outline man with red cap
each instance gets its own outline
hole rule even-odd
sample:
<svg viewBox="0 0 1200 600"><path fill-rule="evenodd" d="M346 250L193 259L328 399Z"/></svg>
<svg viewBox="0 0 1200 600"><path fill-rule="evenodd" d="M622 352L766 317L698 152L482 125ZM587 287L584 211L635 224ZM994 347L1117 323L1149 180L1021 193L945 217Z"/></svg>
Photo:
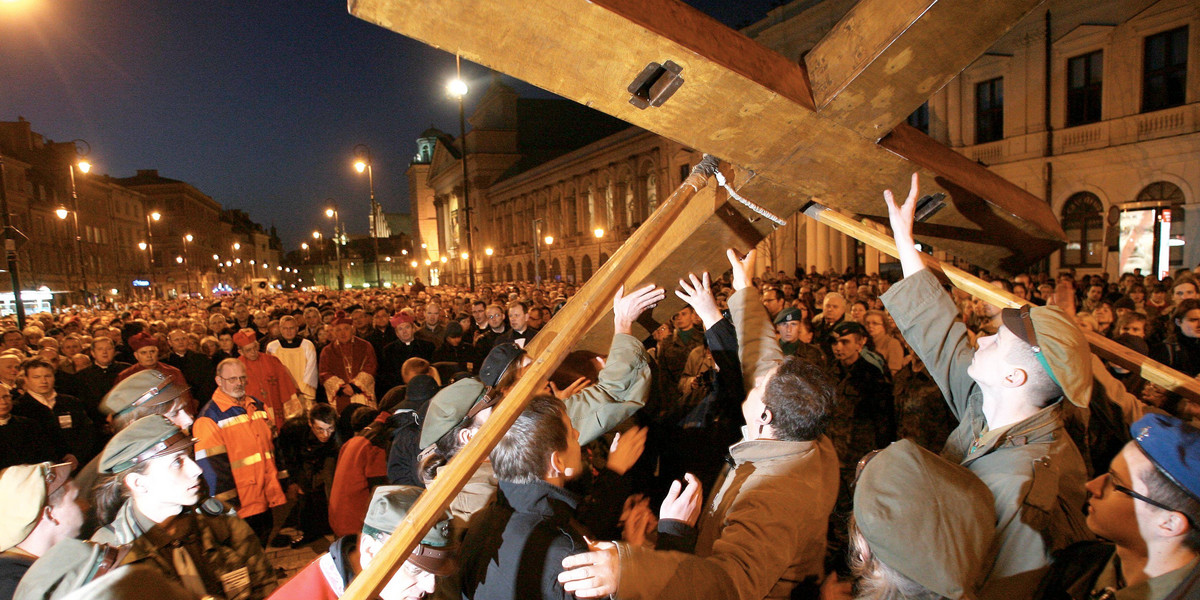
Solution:
<svg viewBox="0 0 1200 600"><path fill-rule="evenodd" d="M123 371L116 377L118 383L139 372L146 370L156 370L167 376L171 381L185 388L190 387L182 371L168 364L159 361L160 351L158 342L154 336L144 331L129 338L128 343L137 362ZM191 414L196 414L198 407L194 398L189 391L185 393L187 410Z"/></svg>
<svg viewBox="0 0 1200 600"><path fill-rule="evenodd" d="M395 331L397 340L387 345L384 349L379 361L378 380L381 397L394 387L403 384L401 373L404 362L413 357L419 357L431 362L435 349L434 345L430 342L416 337L416 325L412 316L406 312L399 312L389 320Z"/></svg>
<svg viewBox="0 0 1200 600"><path fill-rule="evenodd" d="M235 333L233 338L240 351L239 359L245 366L247 376L246 393L263 403L276 431L282 428L284 420L289 416L294 416L304 413L304 408L297 395L297 387L291 374L279 359L260 350L256 332L247 328Z"/></svg>
<svg viewBox="0 0 1200 600"><path fill-rule="evenodd" d="M343 312L339 312L331 324L333 331L333 341L322 349L319 361L319 376L330 403L338 409L339 413L352 402L373 405L375 401L375 379L377 368L377 358L369 342L355 336L355 330L352 320Z"/></svg>

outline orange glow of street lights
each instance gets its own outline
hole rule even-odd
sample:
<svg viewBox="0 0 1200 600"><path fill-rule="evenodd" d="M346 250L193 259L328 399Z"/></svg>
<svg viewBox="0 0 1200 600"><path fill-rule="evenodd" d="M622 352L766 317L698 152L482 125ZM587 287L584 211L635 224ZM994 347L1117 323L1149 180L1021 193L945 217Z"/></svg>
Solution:
<svg viewBox="0 0 1200 600"><path fill-rule="evenodd" d="M357 172L361 174L365 171L368 165L365 161L359 160L354 163L354 167Z"/></svg>
<svg viewBox="0 0 1200 600"><path fill-rule="evenodd" d="M92 165L87 160L82 160L77 163L77 167L82 173L87 174L90 170Z"/></svg>
<svg viewBox="0 0 1200 600"><path fill-rule="evenodd" d="M552 245L554 241L554 237L552 236L545 236L544 241L547 246Z"/></svg>
<svg viewBox="0 0 1200 600"><path fill-rule="evenodd" d="M605 230L601 228L596 228L593 233L596 238L598 239L603 238L604 234L605 234Z"/></svg>
<svg viewBox="0 0 1200 600"><path fill-rule="evenodd" d="M55 214L62 220L65 220L69 214L69 211L64 207L60 207L55 210Z"/></svg>
<svg viewBox="0 0 1200 600"><path fill-rule="evenodd" d="M157 211L150 213L150 218L154 221L160 221L162 217L161 213Z"/></svg>
<svg viewBox="0 0 1200 600"><path fill-rule="evenodd" d="M490 257L491 255L492 257L494 253L494 249L490 247L489 247L485 249L485 254Z"/></svg>
<svg viewBox="0 0 1200 600"><path fill-rule="evenodd" d="M138 243L138 246L140 250L144 251L146 250L148 246L146 242L143 241Z"/></svg>

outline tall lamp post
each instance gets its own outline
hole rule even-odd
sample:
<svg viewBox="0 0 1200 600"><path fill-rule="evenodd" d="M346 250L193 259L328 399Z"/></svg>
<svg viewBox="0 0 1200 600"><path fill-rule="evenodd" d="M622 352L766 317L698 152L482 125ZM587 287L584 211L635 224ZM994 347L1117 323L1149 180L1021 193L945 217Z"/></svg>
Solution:
<svg viewBox="0 0 1200 600"><path fill-rule="evenodd" d="M329 286L329 274L327 250L326 244L321 243L320 249L321 253L321 259L322 271L324 274L324 281L327 289ZM313 231L312 236L320 244L323 235L318 231ZM313 283L316 284L315 273Z"/></svg>
<svg viewBox="0 0 1200 600"><path fill-rule="evenodd" d="M338 271L337 278L339 292L345 289L342 262L340 254L340 246L344 235L344 231L340 223L340 215L336 203L331 200L332 204L331 208L326 209L325 213L328 218L334 219L334 244Z"/></svg>
<svg viewBox="0 0 1200 600"><path fill-rule="evenodd" d="M533 258L534 268L534 282L535 286L539 286L541 282L540 271L540 243L539 243L541 224L545 221L541 218L537 218L532 221L533 231L533 246L534 254Z"/></svg>
<svg viewBox="0 0 1200 600"><path fill-rule="evenodd" d="M90 152L90 144L81 138L72 141L77 160L69 164L69 176L71 188L72 207L70 211L61 206L55 211L58 217L64 221L70 213L73 217L74 242L79 271L80 282L85 304L90 297L87 285L85 265L84 265L78 214L78 200L75 173L76 169L85 174L90 170L91 164L84 159Z"/></svg>
<svg viewBox="0 0 1200 600"><path fill-rule="evenodd" d="M162 214L157 211L152 211L146 215L147 223L147 235L148 241L145 248L148 252L150 264L149 268L151 277L153 278L156 264L154 253L152 224L161 220Z"/></svg>
<svg viewBox="0 0 1200 600"><path fill-rule="evenodd" d="M494 272L494 262L492 258L494 254L494 249L490 247L485 248L485 253L488 262L487 267L489 275L490 281L494 283L496 280L496 276Z"/></svg>
<svg viewBox="0 0 1200 600"><path fill-rule="evenodd" d="M456 78L447 85L448 92L458 100L460 132L460 136L463 188L462 209L464 216L464 223L466 230L468 254L472 257L468 263L469 290L475 292L475 278L473 242L473 234L471 224L471 212L469 198L469 181L467 163L467 149L465 137L465 116L464 99L468 91L468 87L461 77L461 59L456 54Z"/></svg>
<svg viewBox="0 0 1200 600"><path fill-rule="evenodd" d="M378 222L381 216L379 206L375 199L373 183L373 168L370 148L364 144L357 144L354 149L355 154L358 159L355 163L355 168L361 175L365 170L368 176L371 210L370 232L373 242L373 246L376 280L377 287L382 288L383 284L380 269L379 237L378 232Z"/></svg>
<svg viewBox="0 0 1200 600"><path fill-rule="evenodd" d="M182 261L185 271L185 275L187 283L189 296L193 293L193 288L191 282L191 274L189 266L189 244L194 240L194 236L190 233L183 236L183 251Z"/></svg>

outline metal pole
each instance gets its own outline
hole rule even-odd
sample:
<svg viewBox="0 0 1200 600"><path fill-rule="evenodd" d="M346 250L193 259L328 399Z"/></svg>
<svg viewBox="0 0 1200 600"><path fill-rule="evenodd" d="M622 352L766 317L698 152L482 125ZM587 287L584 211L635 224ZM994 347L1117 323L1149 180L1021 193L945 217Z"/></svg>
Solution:
<svg viewBox="0 0 1200 600"><path fill-rule="evenodd" d="M466 230L468 253L468 268L469 288L472 294L475 290L476 281L474 265L475 255L473 249L473 238L471 224L471 211L469 201L469 183L467 163L467 149L465 137L465 120L464 97L460 95L459 102L460 139L462 157L463 201L464 223Z"/></svg>
<svg viewBox="0 0 1200 600"><path fill-rule="evenodd" d="M382 288L383 284L380 271L380 266L378 225L378 221L381 215L380 209L375 199L373 184L373 165L368 157L367 170L369 182L370 199L372 214L371 224L373 244L376 279L377 287Z"/></svg>
<svg viewBox="0 0 1200 600"><path fill-rule="evenodd" d="M21 297L21 290L18 269L19 265L16 248L15 230L12 225L8 202L5 178L5 168L4 157L0 153L0 210L4 233L4 247L9 274L14 297L14 307L19 329L24 330L26 317L25 310Z"/></svg>
<svg viewBox="0 0 1200 600"><path fill-rule="evenodd" d="M337 280L339 292L345 289L343 268L342 261L340 254L341 236L340 216L336 204L334 204L335 230L334 242L338 271Z"/></svg>
<svg viewBox="0 0 1200 600"><path fill-rule="evenodd" d="M72 199L72 203L73 221L75 237L75 246L79 267L81 281L81 285L84 296L84 304L88 303L89 295L86 277L86 271L84 266L79 225L79 209L74 172L75 164L70 164L69 168Z"/></svg>
<svg viewBox="0 0 1200 600"><path fill-rule="evenodd" d="M540 235L539 230L539 224L542 219L534 219L533 224L534 242L533 246L534 254L534 258L533 262L534 266L534 280L535 286L540 286L539 251L538 235Z"/></svg>

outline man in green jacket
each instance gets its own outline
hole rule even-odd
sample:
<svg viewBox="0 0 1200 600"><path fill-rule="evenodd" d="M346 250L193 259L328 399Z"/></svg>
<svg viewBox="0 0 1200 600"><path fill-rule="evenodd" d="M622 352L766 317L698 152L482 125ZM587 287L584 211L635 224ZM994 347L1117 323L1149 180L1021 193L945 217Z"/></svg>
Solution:
<svg viewBox="0 0 1200 600"><path fill-rule="evenodd" d="M958 320L955 304L926 266L913 240L913 215L919 192L916 174L905 204L897 206L890 190L884 192L904 278L881 297L900 330L939 386L959 424L947 440L942 456L970 468L990 489L994 497L997 520L996 538L981 598L1030 598L1050 561L1050 553L1092 536L1084 523L1086 469L1081 455L1065 430L1062 399L1086 409L1093 389L1088 345L1074 321L1056 306L1002 310L1002 325L996 335L978 338L978 350L970 347L965 326Z"/></svg>

